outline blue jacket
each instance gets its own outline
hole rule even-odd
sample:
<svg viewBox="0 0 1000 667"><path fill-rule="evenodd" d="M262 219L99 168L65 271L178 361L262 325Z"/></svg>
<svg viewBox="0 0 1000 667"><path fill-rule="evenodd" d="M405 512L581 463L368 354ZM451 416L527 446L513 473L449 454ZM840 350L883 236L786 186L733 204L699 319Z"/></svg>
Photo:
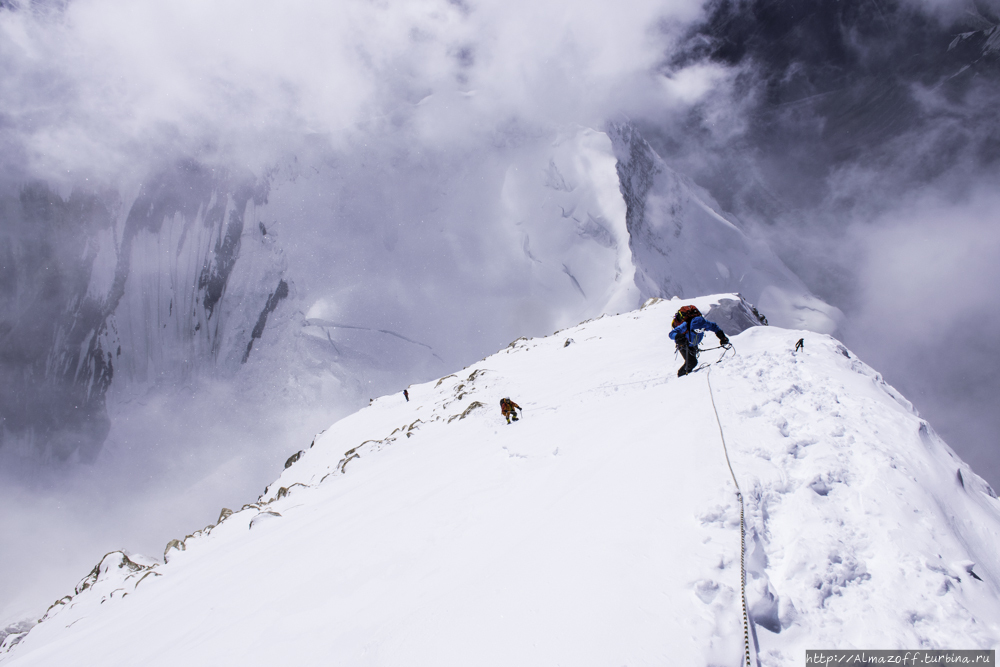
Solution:
<svg viewBox="0 0 1000 667"><path fill-rule="evenodd" d="M712 331L716 333L725 335L721 328L713 322L707 320L701 316L696 316L689 321L681 324L675 328L669 333L669 337L679 345L686 339L688 345L692 347L697 347L701 342L704 336L704 331Z"/></svg>

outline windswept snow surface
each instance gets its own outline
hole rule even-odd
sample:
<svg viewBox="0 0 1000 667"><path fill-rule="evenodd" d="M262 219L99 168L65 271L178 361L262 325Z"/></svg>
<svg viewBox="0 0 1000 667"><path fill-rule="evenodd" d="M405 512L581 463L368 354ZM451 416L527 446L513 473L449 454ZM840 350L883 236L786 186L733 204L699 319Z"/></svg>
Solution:
<svg viewBox="0 0 1000 667"><path fill-rule="evenodd" d="M747 592L760 665L801 665L806 648L1000 648L1000 501L874 371L828 335L756 326L732 338L738 353L705 371L679 379L667 330L679 302L660 302L638 311L591 321L542 339L519 340L493 356L438 381L409 387L410 403L400 394L385 396L325 431L258 500L169 549L165 566L112 554L0 660L10 666L67 664L120 665L738 665L742 656L739 509L710 399L710 383L747 511ZM523 420L507 426L497 404L505 395L524 406ZM694 300L703 310L721 297ZM805 337L805 351L791 352L799 337Z"/></svg>

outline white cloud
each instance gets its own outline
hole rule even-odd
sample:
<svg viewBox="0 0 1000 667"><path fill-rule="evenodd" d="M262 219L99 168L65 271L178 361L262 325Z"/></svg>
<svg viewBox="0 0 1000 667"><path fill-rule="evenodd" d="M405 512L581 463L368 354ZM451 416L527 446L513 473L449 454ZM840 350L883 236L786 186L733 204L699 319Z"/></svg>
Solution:
<svg viewBox="0 0 1000 667"><path fill-rule="evenodd" d="M434 119L454 133L484 132L514 116L536 123L599 122L602 114L619 104L621 81L643 77L662 52L663 39L656 28L658 20L693 18L699 3L635 1L620 6L597 2L569 5L556 1L452 3L438 0L398 3L378 3L350 0L339 3L181 0L169 3L146 0L77 0L61 12L0 11L0 52L6 65L0 79L1 98L0 111L15 122L5 132L27 145L34 169L41 174L83 170L116 173L135 170L136 164L176 153L257 165L267 162L308 133L343 149L345 138L357 132L404 135L415 114L419 138L438 141L442 131L421 117L412 105L431 94L444 101L434 108ZM478 94L461 105L453 95L474 89Z"/></svg>
<svg viewBox="0 0 1000 667"><path fill-rule="evenodd" d="M697 63L661 78L661 84L666 91L669 97L688 105L696 103L711 91L715 89L729 74L727 70L721 66L711 63Z"/></svg>

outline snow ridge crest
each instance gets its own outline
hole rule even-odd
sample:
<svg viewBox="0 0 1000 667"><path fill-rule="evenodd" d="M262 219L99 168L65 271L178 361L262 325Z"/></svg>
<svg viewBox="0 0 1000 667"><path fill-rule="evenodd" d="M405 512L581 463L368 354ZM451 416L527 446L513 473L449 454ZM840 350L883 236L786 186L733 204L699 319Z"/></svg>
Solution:
<svg viewBox="0 0 1000 667"><path fill-rule="evenodd" d="M544 338L522 339L455 374L384 397L319 434L309 448L292 456L280 476L258 499L181 541L163 565L119 552L108 554L69 599L0 656L3 665L38 665L58 658L77 662L128 654L133 664L207 664L218 654L241 665L306 664L319 653L345 665L373 651L379 664L467 664L469 655L489 656L488 664L642 664L651 654L689 665L737 664L742 658L739 509L703 372L677 379L667 330L678 306L693 302L703 312L753 314L736 294L650 303L640 310L593 320ZM745 499L747 598L756 661L766 666L795 666L809 647L949 648L957 635L971 648L1000 646L1000 500L879 375L829 335L761 326L740 327L719 317L737 352L711 367L711 382L733 469ZM524 408L521 421L508 425L499 414L498 400L508 396Z"/></svg>

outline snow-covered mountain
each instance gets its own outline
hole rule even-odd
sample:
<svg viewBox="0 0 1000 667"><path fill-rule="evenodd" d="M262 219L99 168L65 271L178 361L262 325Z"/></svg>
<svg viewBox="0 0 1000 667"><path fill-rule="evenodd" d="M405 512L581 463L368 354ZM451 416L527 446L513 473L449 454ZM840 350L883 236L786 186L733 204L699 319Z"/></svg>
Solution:
<svg viewBox="0 0 1000 667"><path fill-rule="evenodd" d="M358 177L313 155L260 176L182 161L110 192L64 195L38 183L4 197L5 292L0 311L5 344L0 365L5 381L0 403L0 444L31 458L94 460L113 424L134 411L133 400L151 389L196 393L199 380L219 379L249 388L249 403L269 403L275 394L251 389L265 382L284 388L288 403L359 405L372 394L417 377L431 377L517 334L539 335L589 318L631 310L647 298L740 290L776 323L832 333L840 312L816 299L759 238L726 218L708 194L669 169L630 124L615 124L606 133L573 125L498 154L470 185L481 228L493 230L489 275L459 247L433 268L396 269L407 233L425 244L429 228L444 241L468 227L467 211L448 210L463 198L448 189L418 195L429 200L427 213L408 206L395 219L371 221L382 212L354 211ZM439 318L428 318L421 313L441 309L442 296L425 283L431 279L467 286L468 294L446 295L482 303L481 309L515 313L503 326L469 327L478 317L464 309L443 309ZM387 284L371 284L370 273L379 271ZM358 224L364 235L340 239ZM370 304L382 298L387 304L376 313Z"/></svg>
<svg viewBox="0 0 1000 667"><path fill-rule="evenodd" d="M164 508L159 498L140 502L136 494L191 497L188 521L201 520L224 496L253 493L269 481L269 467L326 424L363 406L369 398L469 363L517 336L543 335L601 315L630 311L647 298L742 289L751 300L769 290L808 303L809 293L745 226L730 223L704 193L669 170L631 127L626 153L621 133L569 125L457 157L446 153L402 159L380 147L365 161L343 159L323 146L294 155L260 175L181 160L104 190L34 185L0 188L0 287L0 336L0 471L51 488L70 488L64 473L93 479L89 497L104 496L113 508L133 503ZM0 581L0 626L41 608L57 590L23 599L27 583ZM172 531L162 508L137 521L144 545L158 542ZM797 323L794 309L779 303L762 312L777 323ZM120 521L101 511L114 538L92 537L106 549L118 543ZM64 540L58 521L42 520L46 543ZM120 474L121 469L145 470L155 481L152 487ZM27 556L3 550L18 570ZM86 563L64 564L63 577ZM80 517L66 516L66 525L80 525ZM25 581L51 581L43 574ZM39 505L26 496L25 509Z"/></svg>
<svg viewBox="0 0 1000 667"><path fill-rule="evenodd" d="M19 448L26 454L33 450L44 459L65 459L71 456L90 462L96 457L111 426L105 403L109 389L124 395L156 386L171 386L220 368L229 376L247 359L270 314L289 293L282 258L253 213L266 202L268 183L250 175L218 173L194 163L181 163L121 192L61 195L40 184L23 187L17 197L4 197L4 232L3 356L0 368L4 374L0 445Z"/></svg>
<svg viewBox="0 0 1000 667"><path fill-rule="evenodd" d="M3 665L422 664L445 665L738 664L744 651L740 562L746 570L751 652L760 665L799 665L807 647L908 648L1000 647L1000 500L879 375L829 335L752 325L746 306L732 294L693 300L731 334L736 353L686 378L677 378L667 329L679 301L652 301L639 311L597 319L540 339L519 339L492 356L445 377L386 396L328 429L296 455L257 501L220 514L219 522L168 544L162 563L123 552L110 553L29 632L6 637ZM497 400L506 395L523 406L523 420L508 426L499 415ZM734 480L745 502L746 555L741 559L740 508Z"/></svg>
<svg viewBox="0 0 1000 667"><path fill-rule="evenodd" d="M636 284L645 298L691 297L709 292L738 291L768 314L771 322L780 326L805 329L830 334L834 333L842 316L839 310L812 296L802 283L775 254L749 223L738 224L728 218L709 193L669 167L630 123L611 123L608 130L615 148L622 195L628 207L627 224L637 271Z"/></svg>

